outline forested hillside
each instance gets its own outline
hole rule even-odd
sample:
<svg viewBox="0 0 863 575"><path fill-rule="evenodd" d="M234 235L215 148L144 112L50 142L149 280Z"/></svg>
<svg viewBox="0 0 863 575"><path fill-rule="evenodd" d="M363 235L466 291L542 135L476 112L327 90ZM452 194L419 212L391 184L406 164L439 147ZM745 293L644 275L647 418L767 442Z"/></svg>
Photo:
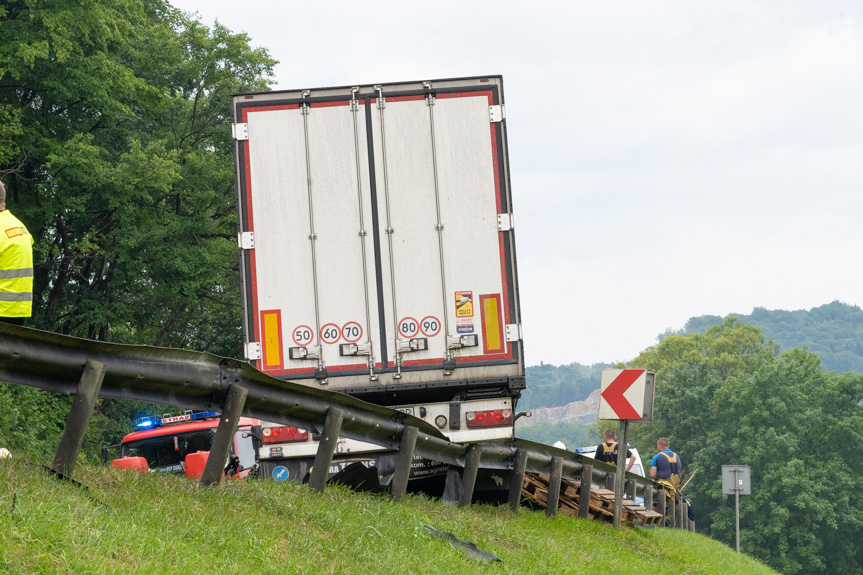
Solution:
<svg viewBox="0 0 863 575"><path fill-rule="evenodd" d="M863 310L857 306L835 301L808 310L768 310L762 307L756 307L750 315L730 313L742 322L758 326L765 337L778 343L782 350L805 346L820 357L824 368L841 373L849 371L863 374ZM682 329L674 333L685 335L696 332L702 333L711 326L719 324L725 319L718 316L705 315L691 318Z"/></svg>
<svg viewBox="0 0 863 575"><path fill-rule="evenodd" d="M598 389L602 370L611 366L611 364L595 364L591 366L586 366L575 363L559 366L542 363L538 366L526 367L527 386L517 407L521 410L565 405L572 402L585 400L592 392Z"/></svg>
<svg viewBox="0 0 863 575"><path fill-rule="evenodd" d="M790 311L755 308L750 315L734 314L724 317L707 315L690 318L682 329L664 333L657 337L660 341L671 335L688 335L692 333L704 333L709 327L720 324L728 317L734 316L741 322L759 327L764 337L778 344L781 351L797 347L805 347L819 356L825 369L842 373L849 371L863 374L863 310L857 306L836 301L812 309ZM603 363L587 366L576 363L558 366L542 364L526 368L527 386L519 403L519 409L532 409L565 405L574 401L583 401L593 391L599 387L602 370L612 365Z"/></svg>

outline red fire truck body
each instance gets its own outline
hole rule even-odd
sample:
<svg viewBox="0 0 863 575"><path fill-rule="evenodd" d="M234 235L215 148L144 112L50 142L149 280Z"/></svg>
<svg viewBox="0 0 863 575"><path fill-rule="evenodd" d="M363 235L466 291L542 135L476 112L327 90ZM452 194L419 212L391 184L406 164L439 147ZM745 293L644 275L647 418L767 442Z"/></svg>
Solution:
<svg viewBox="0 0 863 575"><path fill-rule="evenodd" d="M203 471L219 421L219 414L214 412L198 413L188 412L182 415L157 418L142 417L138 422L139 430L125 436L119 446L120 458L112 461L112 466L153 472L182 473L191 478L198 478ZM240 478L247 476L256 464L257 439L260 435L260 420L244 417L239 421L228 462L234 461Z"/></svg>

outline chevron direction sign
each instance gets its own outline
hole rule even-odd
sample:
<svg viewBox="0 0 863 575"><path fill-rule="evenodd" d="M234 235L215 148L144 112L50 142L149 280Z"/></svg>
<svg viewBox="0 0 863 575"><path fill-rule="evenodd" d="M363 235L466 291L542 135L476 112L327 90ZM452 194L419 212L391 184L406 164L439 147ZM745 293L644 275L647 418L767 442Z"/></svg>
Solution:
<svg viewBox="0 0 863 575"><path fill-rule="evenodd" d="M652 419L653 396L654 386L654 374L640 369L603 369L601 377L601 390L598 419L621 420L635 420L647 422Z"/></svg>

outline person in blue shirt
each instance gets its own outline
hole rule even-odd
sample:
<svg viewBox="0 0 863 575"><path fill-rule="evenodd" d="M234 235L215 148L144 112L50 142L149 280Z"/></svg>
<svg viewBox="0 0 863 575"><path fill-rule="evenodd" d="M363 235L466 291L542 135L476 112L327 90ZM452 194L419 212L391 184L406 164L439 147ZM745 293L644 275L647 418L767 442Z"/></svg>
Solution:
<svg viewBox="0 0 863 575"><path fill-rule="evenodd" d="M680 459L678 455L669 449L669 441L667 437L661 437L657 442L657 448L658 452L651 461L650 473L650 477L656 481L667 482L676 489L680 484L680 479L682 467Z"/></svg>

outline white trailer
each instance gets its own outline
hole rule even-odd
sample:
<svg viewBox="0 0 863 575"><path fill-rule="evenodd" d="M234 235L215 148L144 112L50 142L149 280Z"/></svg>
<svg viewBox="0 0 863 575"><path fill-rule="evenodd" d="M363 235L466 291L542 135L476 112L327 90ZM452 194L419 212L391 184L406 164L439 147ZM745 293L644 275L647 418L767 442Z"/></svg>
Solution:
<svg viewBox="0 0 863 575"><path fill-rule="evenodd" d="M312 387L347 393L364 400L401 409L434 424L455 442L512 438L515 403L525 385L502 81L500 76L481 77L234 95L232 100L246 358L264 373ZM266 430L260 457L265 471L301 477L308 467L285 463L295 457L314 458L314 430ZM337 453L343 460L377 448L345 439ZM267 440L276 435L298 441Z"/></svg>

